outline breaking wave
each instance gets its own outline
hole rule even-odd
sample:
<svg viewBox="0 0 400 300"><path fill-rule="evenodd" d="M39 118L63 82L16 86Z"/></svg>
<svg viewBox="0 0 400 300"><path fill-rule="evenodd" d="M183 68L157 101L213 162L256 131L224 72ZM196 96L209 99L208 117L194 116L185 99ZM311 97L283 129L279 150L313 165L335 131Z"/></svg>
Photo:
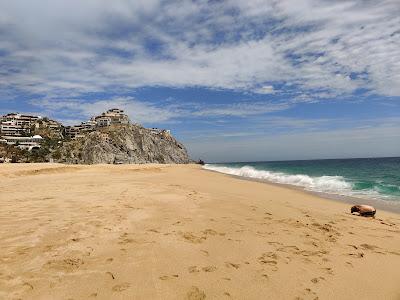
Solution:
<svg viewBox="0 0 400 300"><path fill-rule="evenodd" d="M341 176L327 176L313 177L301 174L292 175L279 172L273 172L266 170L258 170L250 166L236 167L238 168L206 164L203 168L210 170L231 175L269 181L275 183L292 185L301 187L307 190L318 192L332 193L337 194L347 195L351 194L352 188L352 184L348 182Z"/></svg>

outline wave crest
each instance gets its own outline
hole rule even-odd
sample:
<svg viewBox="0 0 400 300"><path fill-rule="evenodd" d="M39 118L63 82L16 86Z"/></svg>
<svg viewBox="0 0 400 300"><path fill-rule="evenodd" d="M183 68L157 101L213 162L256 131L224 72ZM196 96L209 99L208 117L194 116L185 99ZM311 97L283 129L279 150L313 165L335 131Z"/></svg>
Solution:
<svg viewBox="0 0 400 300"><path fill-rule="evenodd" d="M344 178L340 176L331 176L311 177L307 175L300 174L294 175L277 172L273 172L265 170L258 170L250 166L237 167L237 168L206 164L203 168L210 170L231 175L239 176L249 178L259 179L281 184L286 184L298 186L310 191L345 194L351 191L352 185L344 180Z"/></svg>

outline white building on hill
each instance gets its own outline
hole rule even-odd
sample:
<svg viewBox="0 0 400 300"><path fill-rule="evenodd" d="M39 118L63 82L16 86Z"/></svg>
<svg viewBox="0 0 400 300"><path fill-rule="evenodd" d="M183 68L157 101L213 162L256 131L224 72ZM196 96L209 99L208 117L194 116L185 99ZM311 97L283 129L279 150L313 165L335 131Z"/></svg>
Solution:
<svg viewBox="0 0 400 300"><path fill-rule="evenodd" d="M11 113L1 117L0 122L0 131L2 135L9 136L20 136L31 133L31 127L35 125L38 121L43 118L39 116L27 115L16 113Z"/></svg>
<svg viewBox="0 0 400 300"><path fill-rule="evenodd" d="M43 138L39 135L35 135L30 137L10 136L2 136L1 140L0 141L7 144L8 145L12 145L21 149L30 151L36 149L40 149Z"/></svg>
<svg viewBox="0 0 400 300"><path fill-rule="evenodd" d="M125 114L123 110L115 108L108 110L100 115L92 117L89 121L83 122L79 125L71 126L66 126L64 132L65 136L71 139L75 139L83 136L87 133L95 130L98 128L106 127L117 124L129 124L130 122L129 117Z"/></svg>
<svg viewBox="0 0 400 300"><path fill-rule="evenodd" d="M129 124L130 122L129 117L125 114L123 110L115 108L111 109L110 109L98 116L93 117L92 119L96 122L98 127L106 127L115 124Z"/></svg>

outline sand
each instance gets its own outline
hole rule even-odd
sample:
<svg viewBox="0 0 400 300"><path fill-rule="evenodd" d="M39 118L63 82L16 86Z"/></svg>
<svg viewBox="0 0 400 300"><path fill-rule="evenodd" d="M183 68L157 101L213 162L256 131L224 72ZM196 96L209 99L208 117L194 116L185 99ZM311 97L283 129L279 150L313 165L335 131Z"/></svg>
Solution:
<svg viewBox="0 0 400 300"><path fill-rule="evenodd" d="M204 170L195 165L179 166L148 165L144 166L67 166L54 164L0 165L0 299L400 299L400 215L379 210L376 219L366 218L350 215L350 205L325 199L300 191L274 185L243 180Z"/></svg>

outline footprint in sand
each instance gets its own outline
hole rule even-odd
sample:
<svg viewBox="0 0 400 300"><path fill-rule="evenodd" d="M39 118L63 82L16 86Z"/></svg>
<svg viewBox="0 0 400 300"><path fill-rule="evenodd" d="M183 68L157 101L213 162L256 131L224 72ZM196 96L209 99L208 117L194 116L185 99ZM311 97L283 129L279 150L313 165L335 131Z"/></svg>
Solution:
<svg viewBox="0 0 400 300"><path fill-rule="evenodd" d="M327 267L322 269L325 270L327 274L332 275L334 275L333 269L331 267Z"/></svg>
<svg viewBox="0 0 400 300"><path fill-rule="evenodd" d="M164 275L159 277L160 280L167 280L177 278L180 276L176 274L173 275L169 276L168 275Z"/></svg>
<svg viewBox="0 0 400 300"><path fill-rule="evenodd" d="M194 235L194 234L190 232L186 232L181 234L185 241L192 243L198 244L201 243L207 239L206 236L203 236L199 237Z"/></svg>
<svg viewBox="0 0 400 300"><path fill-rule="evenodd" d="M307 258L312 257L321 257L323 261L327 261L324 256L330 252L324 249L320 250L313 250L315 251L309 250L301 250L296 246L284 246L279 248L276 250L282 252L287 253L291 253L297 256L303 256L303 258L307 261L311 261ZM288 257L289 261L291 260Z"/></svg>
<svg viewBox="0 0 400 300"><path fill-rule="evenodd" d="M352 269L353 265L351 262L350 262L346 262L346 266L351 267Z"/></svg>
<svg viewBox="0 0 400 300"><path fill-rule="evenodd" d="M129 234L127 233L122 234L119 238L119 240L118 244L125 244L134 243L135 241L134 239L130 238L128 238Z"/></svg>
<svg viewBox="0 0 400 300"><path fill-rule="evenodd" d="M270 245L284 245L280 242L272 241L266 242Z"/></svg>
<svg viewBox="0 0 400 300"><path fill-rule="evenodd" d="M360 247L364 250L375 250L380 248L377 246L372 245L368 244L361 244Z"/></svg>
<svg viewBox="0 0 400 300"><path fill-rule="evenodd" d="M207 229L201 232L206 236L209 235L214 236L218 235L220 236L224 236L227 234L223 232L218 232L212 229Z"/></svg>
<svg viewBox="0 0 400 300"><path fill-rule="evenodd" d="M325 280L325 278L320 276L321 277L311 279L311 282L315 284L319 283L321 280Z"/></svg>
<svg viewBox="0 0 400 300"><path fill-rule="evenodd" d="M229 268L239 269L240 265L238 264L233 263L229 262L225 262L225 266Z"/></svg>
<svg viewBox="0 0 400 300"><path fill-rule="evenodd" d="M311 296L313 298L311 299L317 300L319 299L316 293L314 291L313 292L311 288L306 288L304 291L304 295L308 297L307 298ZM303 298L299 297L297 297L301 299Z"/></svg>
<svg viewBox="0 0 400 300"><path fill-rule="evenodd" d="M196 286L192 286L188 292L187 291L186 299L191 300L201 300L206 298L206 296L205 292L201 290L197 287Z"/></svg>
<svg viewBox="0 0 400 300"><path fill-rule="evenodd" d="M215 236L213 235L218 235L218 232L212 229L207 229L201 232L205 235L210 235Z"/></svg>
<svg viewBox="0 0 400 300"><path fill-rule="evenodd" d="M115 285L112 289L112 291L117 292L121 292L129 288L130 286L130 284L128 283L121 283L123 284Z"/></svg>
<svg viewBox="0 0 400 300"><path fill-rule="evenodd" d="M327 241L332 242L336 242L338 237L342 235L330 224L325 223L325 224L322 225L318 223L315 222L311 224L313 227L321 231L326 234L328 234L328 236L326 239Z"/></svg>
<svg viewBox="0 0 400 300"><path fill-rule="evenodd" d="M82 265L84 264L84 261L79 258L66 258L68 259L58 260L53 260L49 261L44 265L50 268L61 270L67 272L72 272L76 270Z"/></svg>
<svg viewBox="0 0 400 300"><path fill-rule="evenodd" d="M130 205L125 204L124 207L126 208L138 210L143 209L141 208Z"/></svg>
<svg viewBox="0 0 400 300"><path fill-rule="evenodd" d="M217 267L213 266L205 266L207 267L203 267L202 270L205 272L213 272L217 270Z"/></svg>
<svg viewBox="0 0 400 300"><path fill-rule="evenodd" d="M34 288L32 284L26 282L22 285L25 287L31 290L35 289Z"/></svg>
<svg viewBox="0 0 400 300"><path fill-rule="evenodd" d="M357 253L348 253L348 255L354 258L363 258L365 254L363 252L359 252Z"/></svg>
<svg viewBox="0 0 400 300"><path fill-rule="evenodd" d="M306 245L310 245L314 247L319 248L320 246L317 242L313 241L309 241L311 242L305 242Z"/></svg>
<svg viewBox="0 0 400 300"><path fill-rule="evenodd" d="M198 267L196 266L191 266L188 268L188 272L191 273L199 273L200 271Z"/></svg>
<svg viewBox="0 0 400 300"><path fill-rule="evenodd" d="M90 256L94 250L92 247L89 246L85 248L87 249L87 250L85 254L83 255L87 256Z"/></svg>
<svg viewBox="0 0 400 300"><path fill-rule="evenodd" d="M263 265L268 265L274 267L273 270L273 271L277 271L277 269L276 265L278 264L277 259L278 261L278 256L276 253L272 252L265 252L267 253L263 253L258 259L258 262Z"/></svg>

